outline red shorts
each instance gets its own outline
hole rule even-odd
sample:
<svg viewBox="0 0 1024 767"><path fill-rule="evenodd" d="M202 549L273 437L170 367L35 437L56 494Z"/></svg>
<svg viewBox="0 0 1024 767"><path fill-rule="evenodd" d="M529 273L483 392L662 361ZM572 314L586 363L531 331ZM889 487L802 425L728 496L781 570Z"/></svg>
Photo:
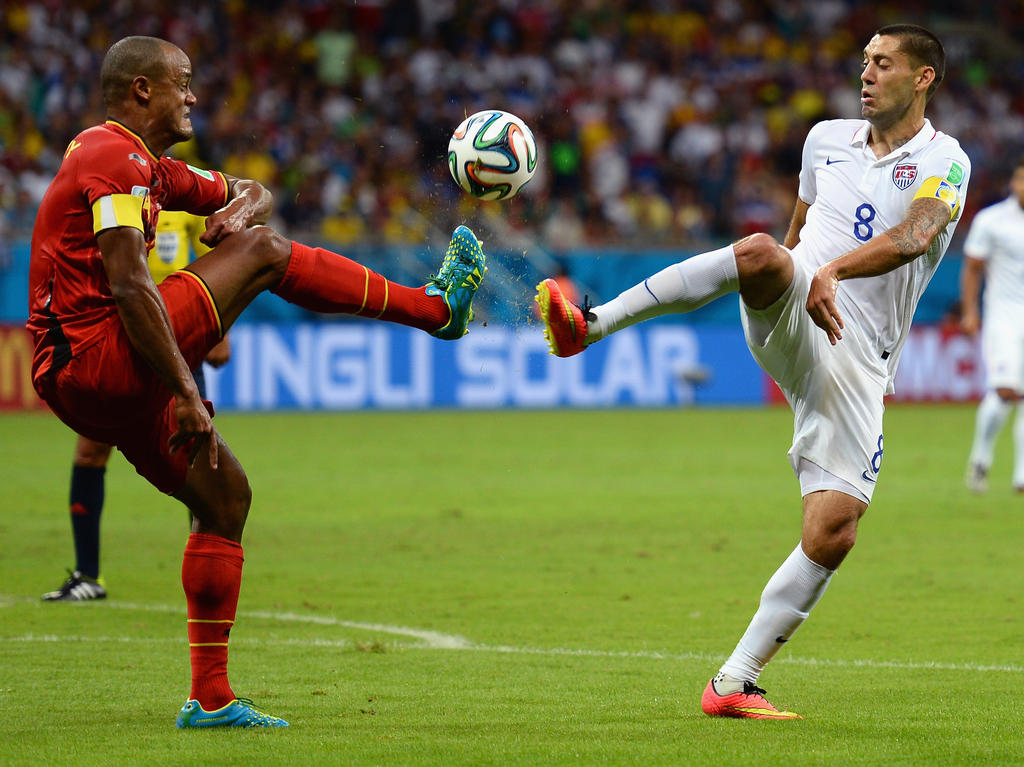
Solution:
<svg viewBox="0 0 1024 767"><path fill-rule="evenodd" d="M146 361L134 348L115 309L102 323L107 326L100 341L75 356L54 375L44 375L36 383L37 391L63 422L80 434L94 440L115 445L144 477L164 493L173 494L183 486L188 462L187 451L183 448L171 456L168 444L171 435L177 431L173 397ZM166 305L177 344L189 368L194 370L222 336L220 318L213 299L202 279L187 270L169 275L158 287ZM212 416L212 404L204 401Z"/></svg>

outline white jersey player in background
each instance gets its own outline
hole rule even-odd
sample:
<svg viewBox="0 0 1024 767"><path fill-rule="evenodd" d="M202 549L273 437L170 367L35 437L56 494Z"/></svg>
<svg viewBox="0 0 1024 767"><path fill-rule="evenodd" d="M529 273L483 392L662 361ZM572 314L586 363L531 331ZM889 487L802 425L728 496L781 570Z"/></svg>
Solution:
<svg viewBox="0 0 1024 767"><path fill-rule="evenodd" d="M880 28L864 48L861 95L862 120L831 120L816 125L806 138L795 210L783 245L763 232L671 266L600 306L579 308L564 298L551 279L538 284L538 299L553 354L568 356L622 328L662 314L689 311L727 293L739 291L742 322L751 353L780 386L795 412L794 441L789 455L801 487L803 514L801 541L768 582L755 615L731 656L705 688L701 708L711 716L792 719L799 715L772 707L756 683L765 665L804 621L855 541L859 519L867 509L881 464L883 396L891 390L896 367L918 301L947 247L961 211L969 179L970 163L956 140L935 130L924 116L926 102L943 78L946 59L940 42L927 30L910 24Z"/></svg>
<svg viewBox="0 0 1024 767"><path fill-rule="evenodd" d="M966 485L974 492L981 493L987 489L987 476L993 461L996 439L1012 408L1024 395L1024 156L1018 160L1010 182L1011 195L1006 199L979 211L973 220L965 242L961 289L962 329L972 336L982 329L982 350L986 373L986 392L977 411L975 432L966 475ZM1015 456L1012 483L1016 492L1024 492L1024 410L1018 409L1013 432ZM979 296L984 277L984 322L979 313Z"/></svg>

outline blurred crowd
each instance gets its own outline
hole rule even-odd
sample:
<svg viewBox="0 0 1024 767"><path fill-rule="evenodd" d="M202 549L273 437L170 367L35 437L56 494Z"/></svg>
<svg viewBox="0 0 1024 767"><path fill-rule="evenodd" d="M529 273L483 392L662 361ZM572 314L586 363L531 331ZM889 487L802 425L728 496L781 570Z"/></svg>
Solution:
<svg viewBox="0 0 1024 767"><path fill-rule="evenodd" d="M160 36L178 44L193 60L196 138L175 152L194 164L260 180L276 193L278 224L290 233L341 244L357 242L415 243L466 218L489 215L556 254L581 247L630 246L695 249L754 231L784 233L795 197L801 145L811 123L827 117L859 117L860 51L876 27L909 20L929 27L943 39L948 54L948 75L928 111L934 126L957 137L975 165L968 212L1003 196L1011 159L1024 149L1024 3L1002 2L803 0L611 0L361 0L355 3L320 0L76 0L4 0L0 32L0 237L21 237L30 231L36 205L74 133L105 118L97 80L101 59L109 44L130 33ZM485 108L504 108L527 120L538 139L542 159L537 175L518 198L501 203L479 203L457 190L445 162L450 131L467 115Z"/></svg>

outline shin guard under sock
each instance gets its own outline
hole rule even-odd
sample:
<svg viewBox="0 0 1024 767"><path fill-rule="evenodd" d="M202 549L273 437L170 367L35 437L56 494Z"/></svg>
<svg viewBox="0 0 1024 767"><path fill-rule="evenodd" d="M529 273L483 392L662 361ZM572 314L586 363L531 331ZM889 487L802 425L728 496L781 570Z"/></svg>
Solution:
<svg viewBox="0 0 1024 767"><path fill-rule="evenodd" d="M194 533L190 536L184 553L182 569L182 582L188 606L188 630L192 676L191 699L198 700L201 706L208 711L222 707L236 697L229 684L227 672L229 634L235 618L244 558L242 547L237 543L218 536Z"/></svg>

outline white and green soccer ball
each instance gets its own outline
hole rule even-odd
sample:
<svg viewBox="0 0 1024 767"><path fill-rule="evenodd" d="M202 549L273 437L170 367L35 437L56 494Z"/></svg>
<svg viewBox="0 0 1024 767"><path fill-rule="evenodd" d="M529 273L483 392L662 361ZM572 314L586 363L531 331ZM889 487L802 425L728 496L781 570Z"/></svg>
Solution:
<svg viewBox="0 0 1024 767"><path fill-rule="evenodd" d="M484 110L467 117L453 133L448 150L448 165L453 178L463 190L477 198L490 201L507 199L517 194L532 177L537 167L537 145L531 130L519 117L501 110Z"/></svg>

